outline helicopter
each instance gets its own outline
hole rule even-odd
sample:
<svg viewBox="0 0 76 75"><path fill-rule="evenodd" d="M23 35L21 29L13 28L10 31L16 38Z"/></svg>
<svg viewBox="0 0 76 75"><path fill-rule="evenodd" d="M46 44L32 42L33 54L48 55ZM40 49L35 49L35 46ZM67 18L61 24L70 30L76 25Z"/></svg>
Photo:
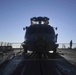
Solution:
<svg viewBox="0 0 76 75"><path fill-rule="evenodd" d="M53 51L54 55L57 51L58 46L57 41L58 34L56 34L53 26L49 25L49 18L48 17L44 17L38 16L40 17L34 17L30 19L31 23L31 25L27 27L27 26L24 28L22 29L27 31L25 33L24 42L22 44L24 51L24 53L27 53L29 49L30 52L31 51L38 53L38 52L41 53L46 52ZM55 29L57 30L57 26Z"/></svg>

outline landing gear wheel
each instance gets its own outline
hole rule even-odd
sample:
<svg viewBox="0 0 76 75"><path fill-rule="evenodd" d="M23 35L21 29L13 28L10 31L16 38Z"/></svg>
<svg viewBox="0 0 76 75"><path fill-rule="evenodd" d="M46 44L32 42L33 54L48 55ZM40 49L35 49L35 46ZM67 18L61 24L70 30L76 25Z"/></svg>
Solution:
<svg viewBox="0 0 76 75"><path fill-rule="evenodd" d="M57 49L54 49L53 53L56 54Z"/></svg>
<svg viewBox="0 0 76 75"><path fill-rule="evenodd" d="M23 45L23 50L24 48L23 54L26 54L27 52L27 46L25 45Z"/></svg>
<svg viewBox="0 0 76 75"><path fill-rule="evenodd" d="M27 49L24 49L24 53L27 53Z"/></svg>

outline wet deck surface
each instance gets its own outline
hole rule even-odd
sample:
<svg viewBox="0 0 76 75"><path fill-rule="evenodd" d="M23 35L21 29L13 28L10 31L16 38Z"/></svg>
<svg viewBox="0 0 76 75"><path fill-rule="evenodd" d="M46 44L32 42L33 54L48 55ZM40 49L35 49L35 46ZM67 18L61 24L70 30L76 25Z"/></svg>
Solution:
<svg viewBox="0 0 76 75"><path fill-rule="evenodd" d="M29 55L18 55L5 63L0 66L0 75L76 75L76 67L71 64L62 57L59 55L58 54L54 56L51 54L50 53L46 55L45 54L40 56L40 55L34 53L28 56Z"/></svg>

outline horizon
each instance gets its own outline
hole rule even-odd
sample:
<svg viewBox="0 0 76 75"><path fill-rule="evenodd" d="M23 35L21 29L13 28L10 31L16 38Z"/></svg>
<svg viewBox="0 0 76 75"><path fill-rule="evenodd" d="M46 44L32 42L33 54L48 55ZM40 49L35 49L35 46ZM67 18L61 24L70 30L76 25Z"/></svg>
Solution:
<svg viewBox="0 0 76 75"><path fill-rule="evenodd" d="M28 0L24 1L26 0L19 1L15 0L12 1L8 0L7 1L5 0L1 1L3 0L0 0L0 26L1 26L0 28L0 32L1 36L0 37L0 41L9 42L23 42L24 40L25 31L23 31L23 27L31 25L30 24L30 18L34 17L43 16L43 17L45 16L49 18L50 18L49 23L51 25L55 27L58 27L58 30L55 32L58 33L58 43L69 43L71 39L74 42L72 43L76 43L76 37L75 39L76 33L75 34L76 27L75 23L76 25L76 0L71 0L73 1L69 0L43 0L45 1L41 0L32 0L32 2L29 1L31 0L26 1Z"/></svg>

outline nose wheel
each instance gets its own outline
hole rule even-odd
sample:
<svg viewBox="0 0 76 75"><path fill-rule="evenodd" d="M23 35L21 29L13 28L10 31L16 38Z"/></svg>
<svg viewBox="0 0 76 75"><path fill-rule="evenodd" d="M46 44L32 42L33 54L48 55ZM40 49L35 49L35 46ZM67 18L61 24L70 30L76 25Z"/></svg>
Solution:
<svg viewBox="0 0 76 75"><path fill-rule="evenodd" d="M24 48L23 54L26 54L27 52L27 46L24 44L22 44L23 50Z"/></svg>
<svg viewBox="0 0 76 75"><path fill-rule="evenodd" d="M53 53L55 54L57 50L58 49L54 49Z"/></svg>

